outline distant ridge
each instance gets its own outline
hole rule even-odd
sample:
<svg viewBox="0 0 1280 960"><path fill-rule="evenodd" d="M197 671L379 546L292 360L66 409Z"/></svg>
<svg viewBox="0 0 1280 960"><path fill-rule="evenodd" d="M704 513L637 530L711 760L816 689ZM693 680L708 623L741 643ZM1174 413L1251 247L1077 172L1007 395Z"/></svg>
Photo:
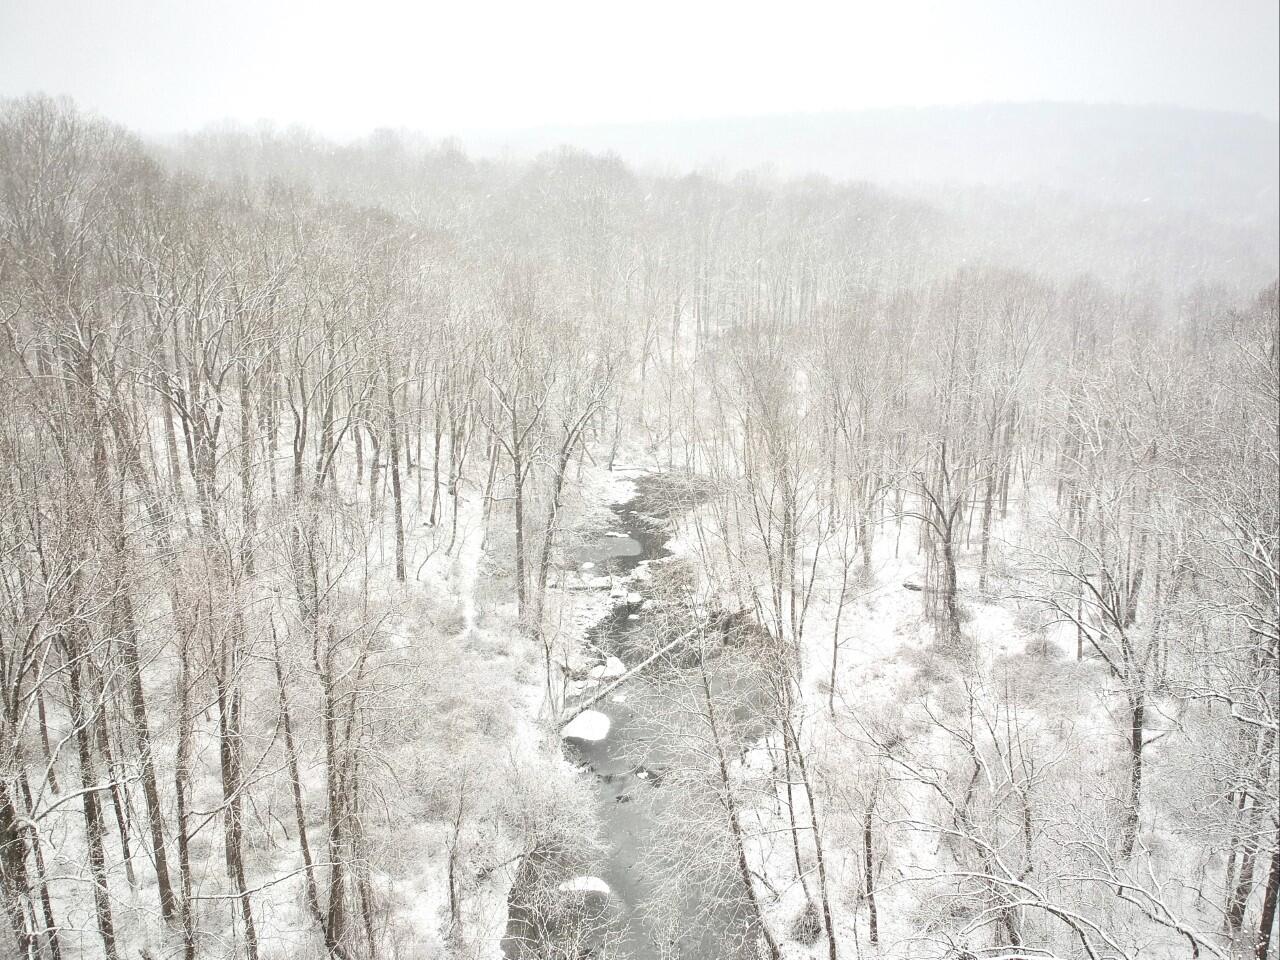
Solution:
<svg viewBox="0 0 1280 960"><path fill-rule="evenodd" d="M960 184L1047 189L1111 203L1154 203L1159 206L1214 210L1220 216L1248 216L1277 208L1277 172L1280 167L1280 124L1258 116L1154 106L1031 103L783 115L667 122L550 127L462 136L463 143L472 153L529 155L564 144L594 151L614 151L630 162L683 169L709 165L727 171L768 167L786 175L812 174L898 185Z"/></svg>

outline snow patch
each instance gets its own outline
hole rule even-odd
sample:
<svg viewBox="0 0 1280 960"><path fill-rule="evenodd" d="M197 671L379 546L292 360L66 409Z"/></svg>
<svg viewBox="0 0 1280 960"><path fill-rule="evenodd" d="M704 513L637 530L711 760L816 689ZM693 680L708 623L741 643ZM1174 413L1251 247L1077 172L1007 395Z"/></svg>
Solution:
<svg viewBox="0 0 1280 960"><path fill-rule="evenodd" d="M600 712L592 710L586 710L564 726L561 732L562 737L594 742L605 739L608 735L611 725L610 717Z"/></svg>
<svg viewBox="0 0 1280 960"><path fill-rule="evenodd" d="M606 661L591 668L588 675L589 679L594 680L611 679L622 676L626 671L625 665L618 657L610 656Z"/></svg>
<svg viewBox="0 0 1280 960"><path fill-rule="evenodd" d="M579 876L559 884L558 890L562 892L588 892L597 893L607 896L612 892L608 884L600 878L593 876Z"/></svg>

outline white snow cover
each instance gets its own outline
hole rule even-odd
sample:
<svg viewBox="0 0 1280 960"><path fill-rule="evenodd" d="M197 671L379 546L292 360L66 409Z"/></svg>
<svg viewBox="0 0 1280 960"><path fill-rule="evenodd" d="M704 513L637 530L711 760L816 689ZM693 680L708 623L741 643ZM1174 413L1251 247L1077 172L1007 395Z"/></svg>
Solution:
<svg viewBox="0 0 1280 960"><path fill-rule="evenodd" d="M590 892L599 893L607 896L611 893L611 889L605 881L595 876L579 876L559 884L558 889L562 892Z"/></svg>
<svg viewBox="0 0 1280 960"><path fill-rule="evenodd" d="M594 742L605 739L609 733L611 722L608 716L600 712L592 710L587 710L580 714L563 727L561 733L562 737L578 739Z"/></svg>
<svg viewBox="0 0 1280 960"><path fill-rule="evenodd" d="M626 671L626 666L621 660L614 656L609 656L606 661L591 668L588 675L590 680L596 681L621 677Z"/></svg>

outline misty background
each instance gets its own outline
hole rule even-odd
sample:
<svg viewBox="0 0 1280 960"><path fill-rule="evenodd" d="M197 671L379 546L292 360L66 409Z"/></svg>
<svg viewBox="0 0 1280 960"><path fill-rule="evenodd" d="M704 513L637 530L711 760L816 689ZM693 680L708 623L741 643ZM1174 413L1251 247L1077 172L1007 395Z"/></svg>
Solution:
<svg viewBox="0 0 1280 960"><path fill-rule="evenodd" d="M1010 2L862 4L657 4L629 7L578 3L465 5L372 3L355 10L324 2L301 12L285 3L165 4L144 0L0 4L0 96L64 95L162 146L172 161L210 176L279 175L351 198L350 155L383 165L370 179L410 178L440 144L481 162L520 163L562 145L617 156L640 172L803 177L865 182L925 201L956 239L956 258L1001 260L1059 275L1092 272L1118 280L1143 275L1177 286L1212 263L1215 275L1248 285L1266 282L1280 249L1275 230L1280 149L1277 4L1265 0L1044 4Z"/></svg>
<svg viewBox="0 0 1280 960"><path fill-rule="evenodd" d="M324 0L301 7L281 1L171 4L148 0L93 3L86 0L6 0L0 7L0 92L65 94L127 126L154 135L197 129L220 121L296 123L338 140L382 127L413 128L434 137L531 128L1007 102L1070 102L1168 105L1277 118L1277 5L1266 0L1031 3L1004 0L959 4L917 0L894 4L801 2L786 4L708 2L601 5L582 2L442 4L379 0L356 7Z"/></svg>

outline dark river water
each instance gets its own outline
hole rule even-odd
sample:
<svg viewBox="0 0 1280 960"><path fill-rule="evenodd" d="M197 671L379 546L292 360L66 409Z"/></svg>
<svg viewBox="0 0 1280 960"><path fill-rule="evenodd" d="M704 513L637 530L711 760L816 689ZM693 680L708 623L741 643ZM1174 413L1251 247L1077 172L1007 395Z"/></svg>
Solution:
<svg viewBox="0 0 1280 960"><path fill-rule="evenodd" d="M607 853L590 871L609 886L610 894L582 897L584 908L595 921L585 949L538 941L521 900L519 877L512 893L504 955L509 958L558 957L606 957L621 960L737 960L754 956L753 933L736 873L717 859L684 867L680 896L672 897L671 872L653 868L654 859L688 810L687 788L664 778L675 759L667 716L680 708L686 686L665 679L660 665L654 664L653 675L629 681L591 708L609 717L609 735L597 742L566 737L563 741L567 758L583 766L592 783ZM588 642L604 656L616 657L630 669L654 649L653 626L647 623L644 578L634 576L639 566L667 557L665 529L648 519L642 481L640 497L614 508L615 522L608 532L569 558L574 565L593 564L587 573L611 577L615 594L630 595L590 632ZM750 719L760 714L757 696L741 683L728 684L717 676L715 694L728 699L737 729L763 733L763 727ZM716 892L700 895L687 893L691 889ZM543 927L541 940L554 939ZM689 870L707 875L690 878ZM595 691L587 688L578 701Z"/></svg>

